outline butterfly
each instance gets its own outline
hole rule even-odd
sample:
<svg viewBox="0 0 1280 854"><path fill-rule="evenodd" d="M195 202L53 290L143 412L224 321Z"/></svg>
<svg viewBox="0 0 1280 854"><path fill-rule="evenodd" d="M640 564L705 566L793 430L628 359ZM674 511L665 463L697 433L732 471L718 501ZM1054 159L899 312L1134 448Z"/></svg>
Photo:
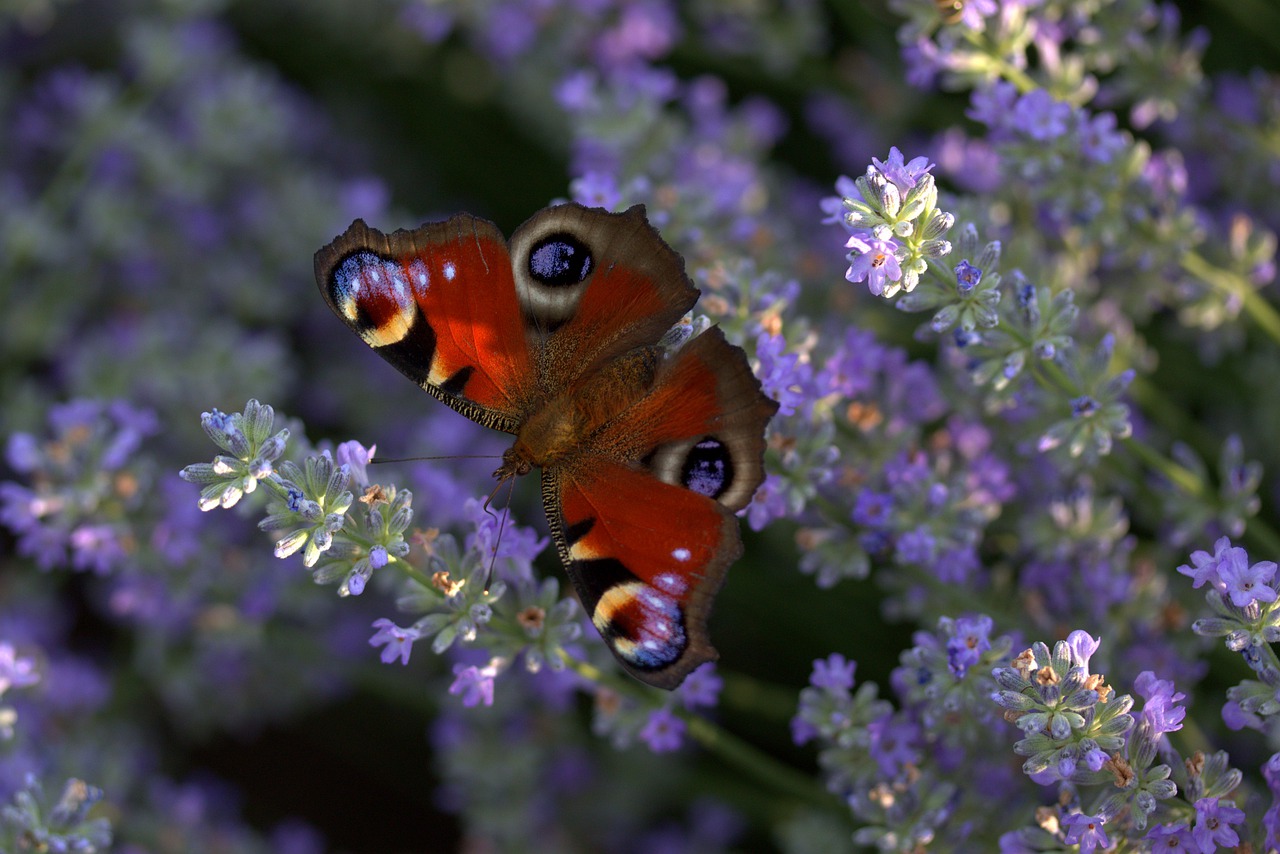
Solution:
<svg viewBox="0 0 1280 854"><path fill-rule="evenodd" d="M508 242L495 224L467 214L386 235L358 220L315 255L316 280L329 306L364 342L427 392L475 422L516 436L494 474L501 482L541 467L541 493L553 539L580 601L624 670L649 685L672 690L698 665L717 658L706 629L713 598L743 548L734 512L746 507L764 477L765 428L779 405L765 395L743 352L713 326L674 349L663 346L664 336L691 310L699 295L677 254L648 222L642 205L617 214L572 203L543 208L517 229Z"/></svg>

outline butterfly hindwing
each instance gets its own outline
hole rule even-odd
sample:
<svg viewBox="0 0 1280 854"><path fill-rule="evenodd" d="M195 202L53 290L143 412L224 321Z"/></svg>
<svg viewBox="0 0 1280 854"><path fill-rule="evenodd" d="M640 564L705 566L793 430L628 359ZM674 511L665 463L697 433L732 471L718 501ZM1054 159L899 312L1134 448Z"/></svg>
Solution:
<svg viewBox="0 0 1280 854"><path fill-rule="evenodd" d="M642 469L602 458L571 474L544 469L544 494L555 506L560 525L553 524L568 574L589 617L624 668L643 681L661 688L675 688L693 668L718 656L709 641L706 624L714 594L719 589L727 569L742 553L735 517L721 505L687 489L663 483Z"/></svg>
<svg viewBox="0 0 1280 854"><path fill-rule="evenodd" d="M535 384L534 361L517 298L507 243L494 224L465 214L444 221L386 235L356 219L344 234L315 254L316 278L328 304L365 342L417 384L475 421L508 432L515 432L521 416L527 411Z"/></svg>
<svg viewBox="0 0 1280 854"><path fill-rule="evenodd" d="M543 498L565 567L591 619L623 666L640 680L670 689L701 663L716 659L706 626L713 597L742 548L733 511L745 506L763 478L764 427L778 405L763 395L741 349L728 344L717 328L695 338L663 364L650 392L594 435L578 456L544 471Z"/></svg>

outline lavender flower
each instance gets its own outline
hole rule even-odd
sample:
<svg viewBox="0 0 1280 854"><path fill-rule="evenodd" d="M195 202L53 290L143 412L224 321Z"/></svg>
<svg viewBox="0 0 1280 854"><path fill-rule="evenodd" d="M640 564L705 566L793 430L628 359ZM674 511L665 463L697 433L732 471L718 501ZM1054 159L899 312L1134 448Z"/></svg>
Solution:
<svg viewBox="0 0 1280 854"><path fill-rule="evenodd" d="M454 665L455 680L449 688L449 694L461 695L464 707L472 707L479 705L492 706L494 699L494 679L498 671L497 665L492 662L481 669L473 666Z"/></svg>
<svg viewBox="0 0 1280 854"><path fill-rule="evenodd" d="M1096 748L1108 753L1118 750L1135 721L1129 713L1133 699L1127 695L1112 697L1112 690L1099 675L1088 672L1089 658L1096 644L1085 632L1074 632L1070 641L1057 641L1052 651L1042 643L1035 644L1016 657L1011 667L998 668L993 675L1002 688L992 697L1026 736L1014 746L1015 752L1028 758L1023 765L1023 772L1040 782L1058 779L1069 780L1084 772L1075 764L1078 753Z"/></svg>
<svg viewBox="0 0 1280 854"><path fill-rule="evenodd" d="M408 665L413 643L421 637L421 633L414 627L403 628L394 624L390 619L380 618L372 624L378 631L368 640L371 646L383 646L381 656L382 662L388 664L399 658L402 665Z"/></svg>
<svg viewBox="0 0 1280 854"><path fill-rule="evenodd" d="M683 744L686 726L682 720L667 709L659 709L650 715L648 721L639 733L640 737L654 753L663 753L678 750Z"/></svg>
<svg viewBox="0 0 1280 854"><path fill-rule="evenodd" d="M31 487L9 481L0 484L0 521L16 534L19 554L33 558L41 568L68 567L104 575L127 564L135 536L127 516L141 505L150 477L146 464L134 459L145 438L157 431L154 413L132 407L125 402L82 399L51 408L48 418L53 435L43 442L31 434L17 433L10 437L6 454L9 464L31 482Z"/></svg>
<svg viewBox="0 0 1280 854"><path fill-rule="evenodd" d="M13 795L12 802L0 809L0 839L8 850L16 851L36 846L51 850L94 852L106 850L111 845L113 836L110 823L103 817L89 817L88 813L96 802L102 799L103 791L78 779L67 779L58 801L50 803L43 801L43 786L31 775L22 789Z"/></svg>

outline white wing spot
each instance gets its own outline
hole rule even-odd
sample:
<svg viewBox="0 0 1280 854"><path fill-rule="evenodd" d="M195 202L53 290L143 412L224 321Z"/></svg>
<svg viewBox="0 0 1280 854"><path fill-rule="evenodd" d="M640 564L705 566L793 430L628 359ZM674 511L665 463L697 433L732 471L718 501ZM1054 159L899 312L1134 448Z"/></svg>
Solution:
<svg viewBox="0 0 1280 854"><path fill-rule="evenodd" d="M426 266L421 260L415 259L410 266L411 272L418 286L425 288L428 284L429 278Z"/></svg>
<svg viewBox="0 0 1280 854"><path fill-rule="evenodd" d="M664 573L657 576L654 580L654 586L658 589L668 594L675 596L682 595L687 588L686 582L678 575L674 573Z"/></svg>
<svg viewBox="0 0 1280 854"><path fill-rule="evenodd" d="M446 261L443 266L443 273L447 281L451 281L455 278L457 270L456 269L456 265L450 261Z"/></svg>
<svg viewBox="0 0 1280 854"><path fill-rule="evenodd" d="M691 557L691 553L689 549L681 547L673 550L672 555L675 559L681 562L688 561Z"/></svg>

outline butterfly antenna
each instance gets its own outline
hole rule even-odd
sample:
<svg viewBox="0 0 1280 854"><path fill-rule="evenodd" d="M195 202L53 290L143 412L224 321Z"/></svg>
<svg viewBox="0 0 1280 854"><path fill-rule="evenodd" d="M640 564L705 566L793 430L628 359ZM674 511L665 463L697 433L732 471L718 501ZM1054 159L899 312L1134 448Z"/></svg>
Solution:
<svg viewBox="0 0 1280 854"><path fill-rule="evenodd" d="M441 460L468 459L496 459L501 458L501 455L495 454L489 454L485 455L456 455L426 456L402 458L376 458L368 462L370 464L408 462Z"/></svg>
<svg viewBox="0 0 1280 854"><path fill-rule="evenodd" d="M510 484L507 501L503 508L503 512L500 518L498 534L484 584L484 592L488 593L494 571L501 541L509 514L509 508L514 489L515 478L509 478ZM496 491L502 486L500 481L485 503L485 508L488 513L488 505Z"/></svg>

